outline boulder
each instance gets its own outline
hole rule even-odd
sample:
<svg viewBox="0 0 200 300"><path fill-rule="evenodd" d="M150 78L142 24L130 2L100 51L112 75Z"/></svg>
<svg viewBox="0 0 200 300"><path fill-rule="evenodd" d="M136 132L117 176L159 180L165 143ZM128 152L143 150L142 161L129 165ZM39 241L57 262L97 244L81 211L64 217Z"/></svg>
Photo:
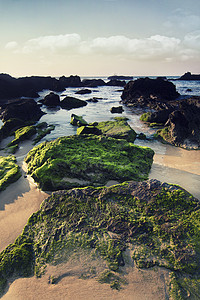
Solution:
<svg viewBox="0 0 200 300"><path fill-rule="evenodd" d="M29 122L38 121L43 114L44 114L41 110L39 105L32 99L19 99L17 100L12 102L8 104L1 106L0 115L0 117L3 121L4 122L10 119L20 119L26 122L28 121Z"/></svg>
<svg viewBox="0 0 200 300"><path fill-rule="evenodd" d="M66 109L70 110L70 109L82 107L87 105L87 102L83 100L82 100L72 97L67 96L60 102L60 106L64 109Z"/></svg>
<svg viewBox="0 0 200 300"><path fill-rule="evenodd" d="M40 102L47 106L56 106L60 105L60 99L59 95L56 94L52 92L49 93L49 94L45 96L43 100L40 100Z"/></svg>
<svg viewBox="0 0 200 300"><path fill-rule="evenodd" d="M150 106L150 107L154 107L160 103L165 102L176 99L179 95L174 84L171 82L164 80L161 78L152 79L148 78L141 78L134 81L131 81L126 84L124 88L123 92L121 96L123 104L130 105L145 107Z"/></svg>
<svg viewBox="0 0 200 300"><path fill-rule="evenodd" d="M119 107L113 107L110 109L111 113L122 113L124 110L122 106L117 106Z"/></svg>
<svg viewBox="0 0 200 300"><path fill-rule="evenodd" d="M81 95L85 94L89 94L93 92L92 91L88 89L84 89L77 91L76 94L81 94Z"/></svg>
<svg viewBox="0 0 200 300"><path fill-rule="evenodd" d="M143 114L139 119L145 122L152 123L158 123L165 124L169 118L169 116L172 112L173 110L172 108L170 109L165 109L159 110L156 112L148 112Z"/></svg>
<svg viewBox="0 0 200 300"><path fill-rule="evenodd" d="M72 114L71 117L70 125L71 124L75 126L80 126L78 127L82 126L87 125L89 124L81 117L83 116L77 116L79 115Z"/></svg>

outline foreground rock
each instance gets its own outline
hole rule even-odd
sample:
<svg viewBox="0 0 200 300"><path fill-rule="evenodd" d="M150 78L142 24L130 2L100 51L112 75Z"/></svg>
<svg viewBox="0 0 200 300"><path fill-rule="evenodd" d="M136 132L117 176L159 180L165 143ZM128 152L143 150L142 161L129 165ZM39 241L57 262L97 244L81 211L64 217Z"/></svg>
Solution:
<svg viewBox="0 0 200 300"><path fill-rule="evenodd" d="M40 100L40 102L47 106L51 106L51 107L55 106L59 106L60 104L60 99L59 95L56 94L52 92L50 93L49 94L45 96L43 100Z"/></svg>
<svg viewBox="0 0 200 300"><path fill-rule="evenodd" d="M59 138L53 141L41 144L30 151L24 161L28 164L28 172L43 190L70 189L68 188L90 185L102 185L111 180L115 180L122 182L125 180L143 180L148 178L148 174L150 170L153 159L154 152L149 148L136 146L124 140L120 140L106 137L90 136L71 136Z"/></svg>
<svg viewBox="0 0 200 300"><path fill-rule="evenodd" d="M39 105L32 99L18 99L20 100L11 101L13 102L1 106L0 113L0 118L1 118L3 122L5 122L11 119L19 119L24 121L22 122L30 121L28 122L38 121L43 114L44 114L41 110Z"/></svg>
<svg viewBox="0 0 200 300"><path fill-rule="evenodd" d="M161 78L153 79L145 78L141 78L134 81L129 81L125 86L123 92L121 96L123 104L135 106L146 107L156 108L157 106L161 106L165 107L164 103L169 102L167 101L176 99L179 95L174 84L168 81Z"/></svg>
<svg viewBox="0 0 200 300"><path fill-rule="evenodd" d="M120 289L123 282L123 276L126 271L123 267L128 265L127 254L132 253L128 257L131 264L134 263L137 268L151 268L156 266L154 271L159 273L159 267L166 268L171 272L169 287L166 291L167 297L171 296L172 299L185 299L185 295L189 295L192 299L199 295L200 289L199 265L200 249L200 233L199 229L200 211L199 201L193 197L179 186L172 185L154 180L141 182L132 181L117 185L108 188L104 187L99 188L89 187L55 192L43 202L41 209L30 217L22 233L13 244L9 245L0 255L0 290L3 291L12 276L24 277L32 275L41 276L45 271L46 263L56 265L72 259L79 259L78 253L84 253L89 257L101 257L106 263L105 271L101 274L95 273L100 282L109 282L112 288ZM91 274L88 267L88 274Z"/></svg>
<svg viewBox="0 0 200 300"><path fill-rule="evenodd" d="M10 156L4 157L0 156L0 191L4 190L8 185L18 180L21 175L19 166L16 164L16 160L14 156Z"/></svg>

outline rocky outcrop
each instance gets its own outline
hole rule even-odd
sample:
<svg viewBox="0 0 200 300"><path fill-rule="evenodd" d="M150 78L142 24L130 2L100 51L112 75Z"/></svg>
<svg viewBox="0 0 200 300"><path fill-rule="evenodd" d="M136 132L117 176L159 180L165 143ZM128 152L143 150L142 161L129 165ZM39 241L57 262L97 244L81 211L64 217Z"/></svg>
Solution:
<svg viewBox="0 0 200 300"><path fill-rule="evenodd" d="M87 258L101 258L107 271L106 282L119 287L124 281L123 275L127 273L128 267L134 264L134 268L150 268L156 266L152 271L160 276L160 267L171 271L170 281L171 295L178 295L179 299L185 299L185 295L197 299L199 288L199 278L200 232L199 228L200 210L199 201L181 187L151 179L143 182L131 181L108 187L89 187L53 192L42 204L40 210L31 216L21 235L0 254L0 288L1 294L6 287L10 278L17 277L27 277L32 275L43 276L47 264L58 266L72 258L74 262L80 263L79 253L86 253ZM108 280L108 275L114 277L114 282ZM164 296L169 298L167 289ZM88 265L87 278L90 274ZM95 277L100 276L96 272ZM130 251L131 255L127 256Z"/></svg>
<svg viewBox="0 0 200 300"><path fill-rule="evenodd" d="M82 116L77 116L79 115L72 114L71 117L70 125L71 124L75 126L80 126L78 127L88 125L88 123L84 120Z"/></svg>
<svg viewBox="0 0 200 300"><path fill-rule="evenodd" d="M91 125L86 125L79 127L77 130L77 135L86 135L90 134L95 135L101 135L102 132L95 126Z"/></svg>
<svg viewBox="0 0 200 300"><path fill-rule="evenodd" d="M167 102L170 100L172 100L176 99L179 95L174 84L171 82L164 80L161 78L153 79L145 78L141 78L134 81L131 81L126 84L124 88L123 92L121 96L122 100L122 103L128 105L144 107L150 107L154 108L157 106Z"/></svg>
<svg viewBox="0 0 200 300"><path fill-rule="evenodd" d="M44 114L41 110L39 105L32 99L19 99L8 104L2 105L1 108L0 113L0 117L3 121L4 122L11 119L20 119L24 121L24 122L28 121L29 122L38 121L43 114Z"/></svg>
<svg viewBox="0 0 200 300"><path fill-rule="evenodd" d="M60 99L59 95L56 94L52 92L49 93L49 94L45 96L43 100L40 100L41 103L47 106L59 106L60 104Z"/></svg>
<svg viewBox="0 0 200 300"><path fill-rule="evenodd" d="M87 102L83 100L82 100L72 97L67 96L60 102L60 106L64 109L66 109L70 110L70 109L82 107L87 105Z"/></svg>
<svg viewBox="0 0 200 300"><path fill-rule="evenodd" d="M196 80L200 81L200 74L191 74L191 72L188 72L186 73L176 80Z"/></svg>
<svg viewBox="0 0 200 300"><path fill-rule="evenodd" d="M133 80L133 76L129 76L117 75L112 75L114 76L109 76L108 79L111 80Z"/></svg>
<svg viewBox="0 0 200 300"><path fill-rule="evenodd" d="M62 86L65 88L70 87L81 87L82 85L80 77L76 75L77 76L70 75L72 76L67 77L63 76L59 78L59 82L61 85Z"/></svg>

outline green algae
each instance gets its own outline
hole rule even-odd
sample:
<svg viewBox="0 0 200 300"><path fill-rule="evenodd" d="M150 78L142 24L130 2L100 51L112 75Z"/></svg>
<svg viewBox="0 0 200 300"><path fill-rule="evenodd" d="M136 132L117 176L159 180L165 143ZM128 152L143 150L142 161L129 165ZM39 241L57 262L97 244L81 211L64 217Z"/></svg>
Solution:
<svg viewBox="0 0 200 300"><path fill-rule="evenodd" d="M127 122L127 118L119 117L114 119L116 120L114 121L99 122L97 126L96 127L101 131L103 135L119 139L126 139L127 141L134 142L134 141L136 138L136 134L135 132L130 126Z"/></svg>
<svg viewBox="0 0 200 300"><path fill-rule="evenodd" d="M92 187L80 188L64 191L55 192L43 202L41 209L30 217L23 231L14 244L7 247L0 255L0 281L4 287L9 277L15 272L23 276L28 276L31 272L38 276L43 275L47 263L58 264L69 260L71 256L84 250L89 255L96 257L101 256L107 263L107 269L99 275L99 281L109 283L112 288L120 289L123 284L122 270L125 264L124 251L129 247L132 252L132 259L138 268L164 267L172 271L171 276L170 291L172 299L187 299L189 294L193 300L199 294L200 284L199 270L200 250L200 202L180 187L161 183L155 180L150 180L146 182L127 182L107 188L103 187L96 188ZM26 245L27 254L25 259L24 255L17 253L22 245ZM16 255L22 260L22 265L17 264L13 267ZM17 254L13 254L16 248Z"/></svg>
<svg viewBox="0 0 200 300"><path fill-rule="evenodd" d="M0 191L4 190L8 185L18 180L21 175L19 167L16 163L16 161L15 157L10 155L11 156L4 157L0 156Z"/></svg>
<svg viewBox="0 0 200 300"><path fill-rule="evenodd" d="M33 148L28 154L24 161L28 164L28 172L43 190L50 190L63 189L81 186L92 185L102 185L111 180L116 180L120 182L127 180L144 180L148 178L148 174L150 170L153 159L154 152L149 148L136 146L124 140L120 140L112 138L91 135L86 136L76 136L62 137L50 142L40 144L39 146Z"/></svg>
<svg viewBox="0 0 200 300"><path fill-rule="evenodd" d="M6 146L8 147L13 146L17 144L19 144L19 142L23 141L30 138L31 137L35 134L36 134L36 130L35 126L26 126L24 127L23 127L15 131L15 139Z"/></svg>

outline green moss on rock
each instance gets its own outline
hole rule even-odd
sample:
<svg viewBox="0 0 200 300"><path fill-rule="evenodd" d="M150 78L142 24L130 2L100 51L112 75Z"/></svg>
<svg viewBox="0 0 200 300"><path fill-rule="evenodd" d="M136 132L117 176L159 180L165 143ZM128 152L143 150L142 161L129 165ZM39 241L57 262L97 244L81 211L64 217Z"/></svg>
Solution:
<svg viewBox="0 0 200 300"><path fill-rule="evenodd" d="M14 156L12 156L4 157L0 156L0 191L4 190L8 185L18 180L21 175L19 166L16 164L16 160Z"/></svg>
<svg viewBox="0 0 200 300"><path fill-rule="evenodd" d="M24 127L23 127L15 131L15 139L7 145L9 146L7 147L13 146L24 140L28 139L34 135L35 133L36 135L36 130L35 126L26 126Z"/></svg>
<svg viewBox="0 0 200 300"><path fill-rule="evenodd" d="M21 235L14 244L7 247L0 255L0 282L3 289L9 277L15 272L21 276L28 276L33 268L38 276L44 272L47 263L58 264L69 260L71 256L83 250L89 255L103 258L107 264L105 271L99 276L99 281L109 283L111 287L119 289L122 283L124 261L124 252L128 247L135 265L139 268L164 267L173 272L171 276L171 293L172 299L187 299L186 295L190 295L191 299L198 299L200 284L199 268L200 252L200 202L179 186L171 185L154 180L140 182L132 181L109 187L89 187L55 192L43 202L40 210L31 216ZM121 272L116 273L119 268ZM21 264L17 263L21 259Z"/></svg>
<svg viewBox="0 0 200 300"><path fill-rule="evenodd" d="M120 140L106 137L100 137L93 135L87 136L76 136L62 137L50 142L40 144L29 152L25 160L28 165L28 172L43 190L52 190L70 188L79 186L94 185L102 185L111 180L116 180L120 182L127 180L143 180L148 178L148 174L150 170L153 159L154 152L149 148L136 146L124 140Z"/></svg>

